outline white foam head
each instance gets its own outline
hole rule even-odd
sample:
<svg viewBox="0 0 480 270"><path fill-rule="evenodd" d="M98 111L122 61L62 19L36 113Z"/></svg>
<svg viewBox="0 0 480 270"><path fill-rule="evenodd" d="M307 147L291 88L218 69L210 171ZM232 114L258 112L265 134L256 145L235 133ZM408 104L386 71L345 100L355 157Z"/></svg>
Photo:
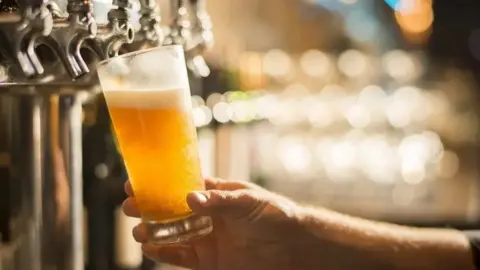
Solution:
<svg viewBox="0 0 480 270"><path fill-rule="evenodd" d="M189 84L185 61L183 48L178 45L170 45L126 54L101 62L97 66L97 71L100 83L104 92L117 91L157 91L167 89L189 89Z"/></svg>

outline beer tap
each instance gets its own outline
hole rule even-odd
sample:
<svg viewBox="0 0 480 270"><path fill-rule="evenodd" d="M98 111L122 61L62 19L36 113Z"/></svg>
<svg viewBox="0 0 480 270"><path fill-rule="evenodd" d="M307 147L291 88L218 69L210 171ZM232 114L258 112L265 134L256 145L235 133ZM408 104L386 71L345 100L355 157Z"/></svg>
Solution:
<svg viewBox="0 0 480 270"><path fill-rule="evenodd" d="M191 25L189 18L188 5L188 0L171 0L171 8L173 17L172 24L169 26L167 34L164 41L164 45L170 45L174 44L181 45L185 46L187 42L191 39L191 33L190 29Z"/></svg>
<svg viewBox="0 0 480 270"><path fill-rule="evenodd" d="M183 45L185 52L187 65L192 73L197 77L205 77L209 75L210 71L202 56L200 55L203 51L212 41L211 26L210 20L205 8L205 1L199 0L198 1L192 0L172 0L172 10L173 18L172 25L170 25L164 44L166 45L175 44ZM196 19L192 22L189 18L189 6L190 4L195 14Z"/></svg>
<svg viewBox="0 0 480 270"><path fill-rule="evenodd" d="M112 134L111 123L105 101L101 94L90 104L96 108L94 124L83 128L83 167L85 206L87 211L88 249L88 269L95 270L118 269L115 263L114 256L116 247L114 243L115 227L115 217L116 209L124 198L123 185L127 178L124 173L123 161L117 151ZM92 48L101 59L113 57L129 49L126 45L133 43L135 36L134 29L131 23L129 11L132 7L129 0L113 0L114 8L110 9L107 14L108 24L98 25L98 32L96 38L85 42L84 46Z"/></svg>
<svg viewBox="0 0 480 270"><path fill-rule="evenodd" d="M99 25L97 38L96 38L94 43L90 43L90 45L97 53L101 54L101 58L104 59L118 55L120 51L125 44L129 44L133 42L135 37L135 32L130 20L130 16L129 11L132 5L129 0L113 0L113 5L118 8L111 9L108 13L108 24L104 25Z"/></svg>
<svg viewBox="0 0 480 270"><path fill-rule="evenodd" d="M214 42L211 19L206 9L206 0L190 0L190 2L194 16L192 23L191 39L186 48L186 58L189 69L197 76L202 77L207 77L211 72L202 55L206 50L213 46Z"/></svg>
<svg viewBox="0 0 480 270"><path fill-rule="evenodd" d="M43 74L45 65L52 67L57 66L57 59L60 59L64 67L72 79L76 79L89 72L88 66L81 55L80 50L83 42L87 39L92 38L96 35L97 27L92 15L92 3L87 0L69 0L67 4L67 14L64 14L55 2L49 2L48 5L53 21L53 29L50 35L46 36L35 35L28 44L28 53L30 61L36 65L38 74ZM51 51L45 52L41 55L37 54L36 49L42 46L47 48ZM58 76L58 72L53 70L48 74L56 73Z"/></svg>
<svg viewBox="0 0 480 270"><path fill-rule="evenodd" d="M140 15L139 22L140 28L135 34L135 38L133 43L127 45L128 51L133 51L160 46L163 44L164 39L164 35L163 30L160 24L161 19L160 15L159 8L155 0L139 0L140 5L139 14Z"/></svg>
<svg viewBox="0 0 480 270"><path fill-rule="evenodd" d="M17 2L12 0L3 2L0 8L0 40L2 40L0 47L0 51L3 67L8 69L10 80L14 79L21 80L37 75L41 72L41 67L39 67L37 62L32 62L29 58L28 46L33 38L38 35L43 36L49 35L52 30L53 26L52 18L46 4L42 1L27 1Z"/></svg>

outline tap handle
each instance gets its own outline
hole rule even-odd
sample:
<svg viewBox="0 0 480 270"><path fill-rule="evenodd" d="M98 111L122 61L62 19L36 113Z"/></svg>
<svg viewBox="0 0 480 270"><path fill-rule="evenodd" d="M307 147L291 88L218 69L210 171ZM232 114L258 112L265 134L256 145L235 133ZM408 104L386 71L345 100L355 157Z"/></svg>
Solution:
<svg viewBox="0 0 480 270"><path fill-rule="evenodd" d="M22 11L24 16L28 18L32 18L37 17L39 13L43 14L46 10L48 13L47 5L48 7L48 1L46 0L17 0L19 6Z"/></svg>
<svg viewBox="0 0 480 270"><path fill-rule="evenodd" d="M147 44L151 46L157 46L163 43L164 38L164 34L161 27L160 23L161 19L160 15L159 8L155 0L139 0L140 8L139 12L140 16L139 20L140 28L136 36L137 41L143 44Z"/></svg>
<svg viewBox="0 0 480 270"><path fill-rule="evenodd" d="M174 20L174 25L178 25L184 27L189 26L188 13L188 4L189 6L188 0L171 0L171 10Z"/></svg>
<svg viewBox="0 0 480 270"><path fill-rule="evenodd" d="M188 28L190 27L189 14L188 5L189 7L189 1L187 0L171 0L172 6L172 12L174 20L174 24L175 24L184 28Z"/></svg>
<svg viewBox="0 0 480 270"><path fill-rule="evenodd" d="M46 0L29 0L27 1L29 5L29 6L33 8L34 9L38 9L45 6L46 4Z"/></svg>
<svg viewBox="0 0 480 270"><path fill-rule="evenodd" d="M89 14L93 12L93 5L92 1L88 0L81 0L83 1L75 0L69 0L67 4L67 12L70 14Z"/></svg>
<svg viewBox="0 0 480 270"><path fill-rule="evenodd" d="M133 27L130 21L130 17L129 10L123 7L117 6L118 8L111 9L107 14L108 20L108 24L99 26L98 30L97 39L101 47L104 52L103 57L109 57L116 56L119 52L123 45L127 44L131 44L134 40L135 36L135 32ZM124 4L128 4L127 1L122 0L122 6L129 6Z"/></svg>
<svg viewBox="0 0 480 270"><path fill-rule="evenodd" d="M190 1L194 15L195 15L192 20L192 37L189 45L187 49L191 52L188 53L193 57L197 55L200 55L214 44L214 40L212 28L212 23L206 9L206 0L190 0Z"/></svg>
<svg viewBox="0 0 480 270"><path fill-rule="evenodd" d="M11 13L18 11L20 8L20 4L15 0L1 0L0 3L0 12L4 12Z"/></svg>
<svg viewBox="0 0 480 270"><path fill-rule="evenodd" d="M155 0L140 0L139 2L142 9L151 10L156 10L157 6L157 4Z"/></svg>
<svg viewBox="0 0 480 270"><path fill-rule="evenodd" d="M61 10L61 9L56 2L50 1L47 5L48 9L49 9L51 14L54 19L58 19L62 18L64 19L68 17L68 13L65 12Z"/></svg>
<svg viewBox="0 0 480 270"><path fill-rule="evenodd" d="M112 9L109 11L107 15L109 23L116 22L125 22L130 21L130 16L128 10L124 8L119 8L117 9Z"/></svg>
<svg viewBox="0 0 480 270"><path fill-rule="evenodd" d="M188 0L171 0L171 7L173 14L177 13L182 9L187 8L189 4Z"/></svg>
<svg viewBox="0 0 480 270"><path fill-rule="evenodd" d="M113 0L112 3L113 5L118 7L119 8L126 9L130 10L132 8L132 4L130 0Z"/></svg>
<svg viewBox="0 0 480 270"><path fill-rule="evenodd" d="M206 0L190 0L190 4L192 8L195 13L200 12L206 12Z"/></svg>

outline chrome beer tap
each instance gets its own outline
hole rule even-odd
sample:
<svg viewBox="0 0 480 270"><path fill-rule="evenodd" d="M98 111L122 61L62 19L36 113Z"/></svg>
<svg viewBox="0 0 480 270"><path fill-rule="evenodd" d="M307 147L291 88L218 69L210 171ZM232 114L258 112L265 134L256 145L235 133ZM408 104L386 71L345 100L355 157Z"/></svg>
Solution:
<svg viewBox="0 0 480 270"><path fill-rule="evenodd" d="M67 13L62 12L56 3L52 1L47 4L53 19L53 29L49 35L37 35L33 36L28 45L29 58L32 63L36 64L38 74L43 74L46 67L51 80L57 80L59 76L63 75L61 71L66 70L69 76L67 80L76 79L89 72L88 66L85 62L80 52L83 43L86 39L93 38L96 34L96 24L91 14L92 10L92 3L87 0L70 0L67 4ZM40 48L45 49L37 54Z"/></svg>
<svg viewBox="0 0 480 270"><path fill-rule="evenodd" d="M188 0L171 0L172 24L168 27L166 36L164 41L164 45L173 45L171 44L184 45L191 39L191 32L190 30L191 24L189 19Z"/></svg>
<svg viewBox="0 0 480 270"><path fill-rule="evenodd" d="M139 9L140 16L139 20L140 28L136 35L135 43L140 45L140 49L145 46L152 47L160 46L163 42L164 38L164 34L160 24L161 19L160 17L159 8L155 0L140 0L140 11Z"/></svg>
<svg viewBox="0 0 480 270"><path fill-rule="evenodd" d="M139 21L140 29L136 32L134 42L128 45L128 51L133 51L160 46L163 44L164 38L164 33L162 28L160 24L161 20L159 7L155 0L139 0L140 5L139 14L140 16Z"/></svg>
<svg viewBox="0 0 480 270"><path fill-rule="evenodd" d="M99 55L100 53L102 59L104 59L118 55L120 51L125 44L129 44L133 42L135 37L135 32L130 20L130 16L129 11L132 5L129 0L113 0L113 5L117 7L112 9L108 12L108 24L98 26L98 33L96 38L93 43L89 43L89 46L95 50Z"/></svg>
<svg viewBox="0 0 480 270"><path fill-rule="evenodd" d="M52 18L45 2L41 1L28 1L16 2L12 0L7 3L5 0L0 8L0 40L3 40L0 44L0 65L2 69L7 69L8 75L1 81L8 80L24 80L33 76L38 75L41 68L36 62L32 62L29 57L32 53L29 49L29 44L36 35L45 36L49 35L53 28Z"/></svg>
<svg viewBox="0 0 480 270"><path fill-rule="evenodd" d="M67 13L61 11L57 4L52 1L47 4L49 15L53 23L51 33L47 35L36 34L32 35L27 45L27 54L30 61L33 65L37 74L44 75L44 80L53 81L57 81L65 75L68 75L67 82L72 79L76 79L89 72L88 67L81 55L80 49L84 40L88 38L93 38L96 33L96 24L91 14L92 9L92 5L90 1L70 0L67 4ZM63 74L66 69L69 74Z"/></svg>
<svg viewBox="0 0 480 270"><path fill-rule="evenodd" d="M198 77L205 77L209 75L210 71L204 59L201 55L206 47L211 44L213 40L211 32L211 23L205 7L205 1L183 0L172 0L172 9L173 19L172 23L168 29L168 33L164 43L166 45L175 44L179 44L184 46L187 65L191 72ZM189 7L191 8L194 13L195 20L190 20Z"/></svg>
<svg viewBox="0 0 480 270"><path fill-rule="evenodd" d="M67 16L61 13L60 9L54 5L50 6L56 11L52 12L56 17L54 29L52 36L57 36L65 45L63 59L67 65L67 68L73 79L77 78L90 72L88 65L81 53L84 41L93 39L97 33L97 25L92 15L93 9L93 3L89 0L69 0L67 4Z"/></svg>
<svg viewBox="0 0 480 270"><path fill-rule="evenodd" d="M211 73L202 55L206 50L212 47L214 43L214 39L211 20L206 8L206 0L190 0L193 16L191 28L191 40L186 45L186 59L189 69L197 76L206 77Z"/></svg>

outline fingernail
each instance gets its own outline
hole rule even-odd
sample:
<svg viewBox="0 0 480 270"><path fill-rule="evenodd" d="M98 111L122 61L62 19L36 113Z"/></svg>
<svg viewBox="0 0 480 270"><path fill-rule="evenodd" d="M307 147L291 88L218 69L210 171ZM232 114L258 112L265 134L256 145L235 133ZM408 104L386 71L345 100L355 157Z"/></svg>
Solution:
<svg viewBox="0 0 480 270"><path fill-rule="evenodd" d="M193 195L197 201L198 202L201 204L202 204L206 203L208 199L207 199L206 195L200 192L192 192Z"/></svg>

